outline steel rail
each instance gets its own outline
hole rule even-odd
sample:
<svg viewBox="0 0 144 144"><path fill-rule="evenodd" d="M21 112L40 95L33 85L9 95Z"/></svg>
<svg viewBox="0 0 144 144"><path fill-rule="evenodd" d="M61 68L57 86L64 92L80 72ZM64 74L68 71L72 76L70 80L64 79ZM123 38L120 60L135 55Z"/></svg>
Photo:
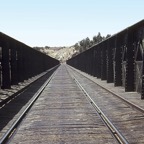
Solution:
<svg viewBox="0 0 144 144"><path fill-rule="evenodd" d="M74 68L70 66L69 67L75 71L89 80L96 84L110 93L118 98L122 101L126 103L124 104L126 104L131 107L132 107L137 110L143 113L144 113L144 109L140 107L132 102L130 102L124 98L110 90L111 89L108 89L105 87L97 83L84 75ZM94 76L94 78L95 78L95 77Z"/></svg>
<svg viewBox="0 0 144 144"><path fill-rule="evenodd" d="M102 120L109 129L113 135L120 144L129 144L127 140L125 138L118 130L106 116L102 111L93 100L84 88L76 78L74 75L74 74L70 76L74 79L74 80L78 86L83 92L90 102L91 104L95 109L99 115Z"/></svg>
<svg viewBox="0 0 144 144"><path fill-rule="evenodd" d="M57 65L49 69L42 73L42 75L35 80L33 81L32 82L21 89L19 90L15 93L4 100L3 99L0 103L0 108L1 108L6 104L10 102L10 101L16 97L21 93L23 92L37 81L44 76L49 72L57 68L59 65Z"/></svg>
<svg viewBox="0 0 144 144"><path fill-rule="evenodd" d="M45 88L49 83L55 74L57 72L55 71L49 78L40 88L34 95L33 97L35 97L33 99L28 105L22 113L18 118L7 131L0 140L0 144L3 144L7 142L13 134L13 133L23 119L33 105L34 103L38 98Z"/></svg>

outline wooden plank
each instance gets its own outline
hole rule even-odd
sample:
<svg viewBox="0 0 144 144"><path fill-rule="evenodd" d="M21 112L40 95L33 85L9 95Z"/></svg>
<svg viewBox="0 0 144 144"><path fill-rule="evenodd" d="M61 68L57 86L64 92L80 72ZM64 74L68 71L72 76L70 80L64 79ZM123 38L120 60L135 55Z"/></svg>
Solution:
<svg viewBox="0 0 144 144"><path fill-rule="evenodd" d="M107 144L116 143L116 142L111 135L108 129L101 120L94 109L87 100L83 93L77 86L66 70L64 66L61 66L57 71L57 73L36 102L27 116L20 126L16 133L16 134L10 142L11 143L19 143L23 144L28 143L33 143L37 144L42 143L46 143L55 144L60 143L77 144L81 143L90 144L102 143Z"/></svg>

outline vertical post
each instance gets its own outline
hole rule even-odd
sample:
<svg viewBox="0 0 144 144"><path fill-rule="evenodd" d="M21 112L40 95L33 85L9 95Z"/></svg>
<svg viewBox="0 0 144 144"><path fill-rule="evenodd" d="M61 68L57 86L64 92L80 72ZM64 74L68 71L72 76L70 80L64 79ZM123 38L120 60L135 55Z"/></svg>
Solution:
<svg viewBox="0 0 144 144"><path fill-rule="evenodd" d="M22 49L24 56L23 56L24 70L24 79L26 80L30 77L30 73L31 69L29 66L30 61L29 60L29 52L27 46L23 46Z"/></svg>
<svg viewBox="0 0 144 144"><path fill-rule="evenodd" d="M11 86L10 76L10 72L9 57L10 59L9 52L9 46L8 39L4 39L2 43L2 89L9 89Z"/></svg>
<svg viewBox="0 0 144 144"><path fill-rule="evenodd" d="M84 68L84 72L86 72L87 66L87 57L85 52L81 54L83 55L83 56L81 60L85 62L83 62Z"/></svg>
<svg viewBox="0 0 144 144"><path fill-rule="evenodd" d="M95 52L95 71L94 76L97 77L98 75L98 69L97 71L98 67L98 47L96 45Z"/></svg>
<svg viewBox="0 0 144 144"><path fill-rule="evenodd" d="M144 99L144 41L143 43L144 37L144 28L142 27L139 32L139 36L138 34L139 38L140 41L141 39L142 49L141 53L142 55L142 65L141 78L141 99Z"/></svg>
<svg viewBox="0 0 144 144"><path fill-rule="evenodd" d="M112 83L113 81L113 43L115 43L114 39L115 40L116 39L112 38L108 40L106 41L108 41L107 44L107 83Z"/></svg>
<svg viewBox="0 0 144 144"><path fill-rule="evenodd" d="M96 64L97 66L96 61L96 48L94 46L93 50L94 48L93 53L93 61L92 66L93 64L92 75L95 76L96 76Z"/></svg>
<svg viewBox="0 0 144 144"><path fill-rule="evenodd" d="M17 58L16 49L16 44L13 43L13 45L11 45L11 84L13 85L17 85L18 83L18 78L17 67L17 63L16 56Z"/></svg>
<svg viewBox="0 0 144 144"><path fill-rule="evenodd" d="M141 99L144 99L144 51L143 53L143 62L142 75L142 84L141 95Z"/></svg>
<svg viewBox="0 0 144 144"><path fill-rule="evenodd" d="M2 60L2 52L1 41L0 44L0 88L2 84L2 64L1 66Z"/></svg>
<svg viewBox="0 0 144 144"><path fill-rule="evenodd" d="M89 74L92 75L93 63L93 49L91 49L93 48L89 49Z"/></svg>
<svg viewBox="0 0 144 144"><path fill-rule="evenodd" d="M119 33L116 37L116 44L114 58L115 66L114 64L115 68L114 67L115 72L113 73L115 73L114 78L114 85L117 86L122 86L122 48L121 44L122 38L120 34Z"/></svg>
<svg viewBox="0 0 144 144"><path fill-rule="evenodd" d="M97 52L97 78L101 78L101 48L99 44Z"/></svg>
<svg viewBox="0 0 144 144"><path fill-rule="evenodd" d="M128 36L128 32L126 30L124 34L123 32L123 41L121 42L122 44L122 86L125 87L126 75L126 64L127 50L127 43L128 39L127 41Z"/></svg>
<svg viewBox="0 0 144 144"><path fill-rule="evenodd" d="M106 80L106 48L107 50L106 46L106 42L103 42L102 44L101 57L101 80Z"/></svg>
<svg viewBox="0 0 144 144"><path fill-rule="evenodd" d="M89 65L89 55L87 51L84 52L86 57L86 63L85 61L86 67L86 73L88 73Z"/></svg>
<svg viewBox="0 0 144 144"><path fill-rule="evenodd" d="M24 53L22 47L22 46L20 43L17 47L17 51L16 54L17 52L16 56L18 71L18 82L23 82L25 77L24 74L25 76L24 65L24 58L23 57Z"/></svg>
<svg viewBox="0 0 144 144"><path fill-rule="evenodd" d="M127 92L134 91L135 89L134 73L135 64L134 59L134 34L133 30L130 30L129 28L128 33L128 37L127 46L127 50L126 65L126 72L125 87L125 91Z"/></svg>

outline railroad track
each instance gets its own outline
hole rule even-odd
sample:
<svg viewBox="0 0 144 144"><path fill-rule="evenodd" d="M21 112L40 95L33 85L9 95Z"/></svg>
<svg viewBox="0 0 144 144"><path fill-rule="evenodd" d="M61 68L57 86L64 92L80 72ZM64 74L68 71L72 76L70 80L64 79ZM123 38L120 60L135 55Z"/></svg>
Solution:
<svg viewBox="0 0 144 144"><path fill-rule="evenodd" d="M103 112L98 106L87 92L86 89L85 89L74 75L75 74L71 74L74 72L69 72L78 86L84 93L90 103L95 109L96 110L98 115L99 115L101 119L109 129L113 136L114 136L118 143L123 144L128 144L128 142L125 138L113 124Z"/></svg>
<svg viewBox="0 0 144 144"><path fill-rule="evenodd" d="M19 95L19 94L23 92L27 89L37 81L42 78L47 76L48 74L49 73L58 67L59 66L56 66L36 76L29 79L30 80L25 80L25 81L20 83L17 85L13 85L12 84L11 89L6 89L0 90L0 109L6 105L6 103L8 103L13 99Z"/></svg>
<svg viewBox="0 0 144 144"><path fill-rule="evenodd" d="M142 112L143 113L144 113L144 109L141 107L137 105L132 102L131 102L118 94L105 87L98 83L94 81L85 75L84 75L80 72L78 71L80 70L77 70L74 68L70 66L68 66L76 72L83 76L87 79L94 83L103 89L104 89L110 93L124 102L129 106L132 107L137 110Z"/></svg>
<svg viewBox="0 0 144 144"><path fill-rule="evenodd" d="M144 109L125 99L119 95L104 87L96 83L87 77L85 76L80 72L71 67L69 67L69 71L72 71L69 73L73 73L73 76L77 84L82 88L84 92L87 96L93 106L99 111L100 108L100 113L105 114L108 119L120 133L128 143L144 143L144 138L143 140L144 134ZM95 93L94 91L93 93L93 89L96 89Z"/></svg>
<svg viewBox="0 0 144 144"><path fill-rule="evenodd" d="M108 91L100 87L96 84L67 66L62 65L56 72L41 88L35 95L32 104L35 102L35 107L30 105L25 109L22 116L18 118L10 129L6 133L1 140L0 143L5 143L11 134L12 141L14 137L14 143L18 143L18 139L23 141L23 138L28 140L26 142L36 143L40 140L47 141L50 143L55 143L59 142L72 143L72 142L77 143L90 143L90 139L94 143L98 142L98 140L102 139L101 143L106 143L109 139L110 143L118 143L122 144L135 143L144 143L143 136L144 117L143 112L136 109L131 106L126 104L126 102L122 103L122 100L117 98ZM27 126L21 128L20 122L24 118L27 113L27 116L24 120L23 125L25 124ZM28 112L31 107L31 112L36 113L36 116L31 114L29 116ZM38 133L36 137L28 133L32 130L32 133ZM40 108L40 110L44 109L45 115L38 111ZM34 125L33 121L38 123L38 127ZM34 131L35 129L39 129L41 133ZM40 95L41 99L37 99ZM31 118L32 122L28 122ZM15 138L16 134L20 134ZM27 127L28 124L31 127ZM41 124L43 129L41 129ZM19 128L17 129L18 124ZM22 133L23 135L20 137ZM46 97L44 96L49 95ZM13 137L12 132L14 135ZM55 139L54 134L56 137Z"/></svg>
<svg viewBox="0 0 144 144"><path fill-rule="evenodd" d="M58 66L55 67L49 70L42 76L25 87L12 96L1 103L2 108L1 106L0 112L1 116L0 117L0 123L3 123L1 124L0 125L1 132L0 135L0 144L6 143L9 138L13 133L16 129L17 127L23 119L30 109L39 96L46 86L50 81L54 74L53 72L57 69ZM13 113L12 115L9 113ZM19 104L20 103L22 104ZM12 118L13 117L15 118Z"/></svg>
<svg viewBox="0 0 144 144"><path fill-rule="evenodd" d="M6 134L1 141L1 143L5 143L11 134L11 137L8 143L16 143L20 140L27 143L39 143L39 140L45 140L49 143L58 143L54 140L58 140L59 144L65 141L67 143L75 142L73 143L94 143L98 142L105 143L117 143L112 134L100 118L98 114L95 110L90 104L85 97L83 92L82 92L80 87L78 87L73 79L66 70L65 66L61 66L58 71L56 71L55 75L49 80L42 89L37 95L40 95L40 99L36 97L34 101L35 105L32 107L30 112L34 113L34 115L27 113L27 117L24 120L22 124L26 126L21 126L18 121L24 117L18 119L14 125L11 132L6 132L10 134ZM36 136L30 134L31 128L33 133L38 133ZM38 111L37 109L43 110L43 112L45 115ZM39 128L41 121L43 129ZM38 123L38 126L34 124L32 121ZM19 123L19 129L16 128ZM56 134L56 138L52 135ZM28 124L31 127L26 127ZM40 120L36 122L37 118ZM56 90L54 86L58 88ZM50 95L48 97L44 95ZM34 142L37 138L39 139ZM33 130L37 129L35 132ZM45 132L42 134L43 130ZM29 139L26 141L27 137ZM40 130L40 134L38 132ZM22 137L20 137L21 135L22 133Z"/></svg>

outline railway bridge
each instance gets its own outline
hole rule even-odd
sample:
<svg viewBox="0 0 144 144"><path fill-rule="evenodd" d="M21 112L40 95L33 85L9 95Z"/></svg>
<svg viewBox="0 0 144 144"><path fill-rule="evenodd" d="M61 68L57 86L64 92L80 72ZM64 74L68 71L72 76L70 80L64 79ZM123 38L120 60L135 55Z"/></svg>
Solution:
<svg viewBox="0 0 144 144"><path fill-rule="evenodd" d="M76 144L116 144L114 143L125 144L131 143L140 144L144 143L144 66L144 19L105 40L89 48L89 49L66 61L66 63L61 63L57 60L40 52L33 49L25 44L2 33L0 33L0 143L25 144L29 143L32 144Z"/></svg>

